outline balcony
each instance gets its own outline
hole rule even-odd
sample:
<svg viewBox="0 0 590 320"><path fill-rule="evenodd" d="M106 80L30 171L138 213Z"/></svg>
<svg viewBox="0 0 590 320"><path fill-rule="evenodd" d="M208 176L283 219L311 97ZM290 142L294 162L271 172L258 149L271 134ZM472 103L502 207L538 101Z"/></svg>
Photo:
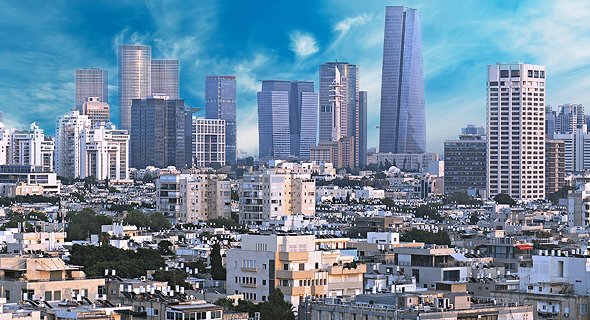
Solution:
<svg viewBox="0 0 590 320"><path fill-rule="evenodd" d="M307 261L309 256L307 252L280 252L279 255L279 260L284 261Z"/></svg>
<svg viewBox="0 0 590 320"><path fill-rule="evenodd" d="M281 270L277 270L276 273L276 278L279 279L311 279L313 276L313 271L311 270L299 271Z"/></svg>
<svg viewBox="0 0 590 320"><path fill-rule="evenodd" d="M341 266L332 266L328 267L328 272L330 275L341 274L351 274L366 273L366 265L362 264L360 264L355 268L351 268L349 269L345 267Z"/></svg>
<svg viewBox="0 0 590 320"><path fill-rule="evenodd" d="M278 287L282 292L285 295L294 295L298 296L301 295L305 295L306 292L305 291L306 287L292 287L282 286L278 286Z"/></svg>
<svg viewBox="0 0 590 320"><path fill-rule="evenodd" d="M242 266L241 271L252 272L257 272L257 268L249 268L243 267Z"/></svg>
<svg viewBox="0 0 590 320"><path fill-rule="evenodd" d="M326 286L312 286L311 289L311 294L314 295L321 295L326 294L327 291Z"/></svg>
<svg viewBox="0 0 590 320"><path fill-rule="evenodd" d="M257 284L251 284L241 283L241 285L240 283L241 287L252 288L257 288Z"/></svg>

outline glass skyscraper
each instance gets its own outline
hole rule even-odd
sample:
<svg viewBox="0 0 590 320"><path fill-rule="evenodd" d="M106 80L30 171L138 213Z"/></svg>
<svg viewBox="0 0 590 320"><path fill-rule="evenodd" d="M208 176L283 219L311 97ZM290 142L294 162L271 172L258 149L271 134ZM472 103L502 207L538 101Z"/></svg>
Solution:
<svg viewBox="0 0 590 320"><path fill-rule="evenodd" d="M142 45L124 45L118 47L118 106L119 124L118 129L131 131L131 107L133 99L146 99L151 93L151 47Z"/></svg>
<svg viewBox="0 0 590 320"><path fill-rule="evenodd" d="M310 147L316 145L317 125L318 101L318 93L314 92L314 83L310 81L292 81L291 84L289 107L290 111L289 118L290 125L291 147L290 145L291 152L294 156L309 159L310 153Z"/></svg>
<svg viewBox="0 0 590 320"><path fill-rule="evenodd" d="M207 119L220 119L225 120L226 126L225 130L226 134L225 140L226 148L226 160L232 164L236 163L237 145L237 133L236 120L237 116L236 99L236 80L234 76L207 76L205 87L205 109Z"/></svg>
<svg viewBox="0 0 590 320"><path fill-rule="evenodd" d="M285 159L292 156L290 142L290 124L289 119L290 115L289 104L289 96L291 88L291 81L276 81L270 80L262 82L262 91L257 93L258 109L259 147L259 158L278 158Z"/></svg>
<svg viewBox="0 0 590 320"><path fill-rule="evenodd" d="M162 95L167 96L171 99L179 99L179 61L174 59L151 59L151 89L152 95Z"/></svg>
<svg viewBox="0 0 590 320"><path fill-rule="evenodd" d="M87 68L83 69L77 69L75 72L75 106L78 106L79 103L87 101L87 98L92 97L96 97L100 98L100 102L108 103L108 72L109 71L95 68Z"/></svg>
<svg viewBox="0 0 590 320"><path fill-rule="evenodd" d="M386 10L382 74L379 151L383 153L426 153L426 145L425 102L422 46L421 23L420 13L414 9L408 9L401 6L387 6Z"/></svg>

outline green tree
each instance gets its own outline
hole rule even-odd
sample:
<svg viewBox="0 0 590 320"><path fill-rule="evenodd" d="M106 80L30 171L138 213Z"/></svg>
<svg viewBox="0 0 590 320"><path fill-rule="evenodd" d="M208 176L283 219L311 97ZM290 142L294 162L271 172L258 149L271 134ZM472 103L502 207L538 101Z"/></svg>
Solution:
<svg viewBox="0 0 590 320"><path fill-rule="evenodd" d="M222 264L222 258L220 252L220 243L215 243L212 247L210 259L211 269L211 275L213 280L226 280L226 270Z"/></svg>
<svg viewBox="0 0 590 320"><path fill-rule="evenodd" d="M207 163L207 167L208 167L212 168L216 170L221 168L223 166L220 163L216 162L212 162L208 164Z"/></svg>
<svg viewBox="0 0 590 320"><path fill-rule="evenodd" d="M174 251L172 251L171 247L173 246L172 242L171 242L167 240L163 240L158 243L158 249L162 255L166 255L170 256L171 255L175 255Z"/></svg>
<svg viewBox="0 0 590 320"><path fill-rule="evenodd" d="M226 310L231 311L235 309L233 303L233 301L227 298L219 298L214 302L212 302L216 305L221 306Z"/></svg>
<svg viewBox="0 0 590 320"><path fill-rule="evenodd" d="M382 204L385 205L388 210L392 210L395 205L395 203L392 198L387 197L382 199L381 200Z"/></svg>
<svg viewBox="0 0 590 320"><path fill-rule="evenodd" d="M153 183L155 179L151 175L146 173L142 179L143 182L146 183Z"/></svg>
<svg viewBox="0 0 590 320"><path fill-rule="evenodd" d="M127 214L123 220L123 223L127 225L133 225L139 228L145 228L149 227L151 222L149 217L140 211L138 210L131 210L131 211L127 213Z"/></svg>
<svg viewBox="0 0 590 320"><path fill-rule="evenodd" d="M100 241L101 245L105 245L109 244L110 239L110 235L106 232L101 232L99 235L99 243Z"/></svg>
<svg viewBox="0 0 590 320"><path fill-rule="evenodd" d="M501 204L516 205L516 201L509 195L504 193L500 193L493 197L493 198L496 203Z"/></svg>
<svg viewBox="0 0 590 320"><path fill-rule="evenodd" d="M245 158L245 165L248 166L254 166L254 158L251 156L249 156Z"/></svg>
<svg viewBox="0 0 590 320"><path fill-rule="evenodd" d="M471 196L465 193L457 192L454 193L450 195L448 195L444 198L444 202L445 204L454 203L462 205L481 205L482 201L475 199Z"/></svg>
<svg viewBox="0 0 590 320"><path fill-rule="evenodd" d="M265 302L260 305L261 320L272 320L270 319L279 320L295 320L295 315L293 310L293 306L291 303L284 300L284 296L280 289L274 287L271 291L268 297L268 301Z"/></svg>
<svg viewBox="0 0 590 320"><path fill-rule="evenodd" d="M161 231L167 229L171 229L172 225L168 219L166 218L162 212L155 212L150 215L150 229L154 231Z"/></svg>
<svg viewBox="0 0 590 320"><path fill-rule="evenodd" d="M418 242L423 242L427 244L451 245L451 241L449 236L446 231L441 231L437 233L430 232L425 230L421 230L414 228L404 232L400 238L400 241L409 242L415 241Z"/></svg>
<svg viewBox="0 0 590 320"><path fill-rule="evenodd" d="M470 222L470 224L474 225L478 223L480 219L479 218L478 213L479 212L475 211L471 213Z"/></svg>
<svg viewBox="0 0 590 320"><path fill-rule="evenodd" d="M102 225L108 225L112 224L112 218L104 215L97 215L93 209L89 208L86 208L78 212L73 211L68 213L65 218L70 221L66 230L69 241L74 240L81 240L89 238L91 234L100 234Z"/></svg>
<svg viewBox="0 0 590 320"><path fill-rule="evenodd" d="M169 271L161 270L156 270L153 275L153 279L156 281L166 281L171 288L173 288L177 285L186 289L191 289L191 285L185 281L189 274L181 270L173 269Z"/></svg>
<svg viewBox="0 0 590 320"><path fill-rule="evenodd" d="M427 205L421 205L416 208L415 212L415 216L417 217L428 218L437 221L442 222L443 220L442 216L438 214L436 209L431 206Z"/></svg>

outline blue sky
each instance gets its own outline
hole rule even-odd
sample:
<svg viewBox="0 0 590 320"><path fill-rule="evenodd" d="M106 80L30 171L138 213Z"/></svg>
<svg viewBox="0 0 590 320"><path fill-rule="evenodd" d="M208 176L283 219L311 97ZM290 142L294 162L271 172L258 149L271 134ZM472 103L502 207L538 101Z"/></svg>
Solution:
<svg viewBox="0 0 590 320"><path fill-rule="evenodd" d="M38 121L48 134L53 134L55 119L74 107L74 71L78 68L101 68L109 71L109 101L112 107L111 120L117 122L117 45L138 44L152 45L152 58L175 58L180 60L180 94L188 106L204 107L204 75L220 74L237 76L238 85L238 148L247 154L256 154L258 146L256 96L262 79L309 80L317 82L319 65L329 61L346 61L360 66L360 89L369 92L368 146L377 146L379 117L384 12L387 5L402 5L418 9L422 16L428 152L441 152L443 140L454 139L466 124L485 125L485 66L499 62L519 61L547 66L547 103L555 106L569 102L590 105L590 24L590 3L586 1L278 1L208 1L0 1L0 37L3 41L0 53L0 109L8 126L25 128L30 121Z"/></svg>

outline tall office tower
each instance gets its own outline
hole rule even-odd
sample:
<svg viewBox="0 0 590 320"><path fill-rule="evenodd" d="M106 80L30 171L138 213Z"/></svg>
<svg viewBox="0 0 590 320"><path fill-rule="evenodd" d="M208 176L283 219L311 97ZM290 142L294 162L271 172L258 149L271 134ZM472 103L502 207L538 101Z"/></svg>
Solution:
<svg viewBox="0 0 590 320"><path fill-rule="evenodd" d="M236 163L237 149L237 128L236 121L237 117L236 96L236 81L235 76L207 76L205 87L205 111L207 119L218 119L225 120L226 126L225 130L226 134L225 142L226 146L226 161L232 164Z"/></svg>
<svg viewBox="0 0 590 320"><path fill-rule="evenodd" d="M359 140L360 130L359 123L360 119L359 106L359 88L358 81L359 71L357 65L351 65L345 62L334 62L325 64L320 66L319 71L320 80L319 89L320 110L319 115L319 144L325 145L325 142L338 142L342 145L337 149L352 149L353 158L339 159L333 163L339 162L344 166L354 167L358 167L359 161Z"/></svg>
<svg viewBox="0 0 590 320"><path fill-rule="evenodd" d="M133 99L146 99L151 93L151 47L140 45L124 45L118 47L118 113L119 129L131 131L131 105Z"/></svg>
<svg viewBox="0 0 590 320"><path fill-rule="evenodd" d="M108 103L102 102L99 97L87 97L85 101L78 104L76 108L80 113L82 115L87 115L91 121L91 125L94 126L98 122L103 122L108 123L110 120L110 107Z"/></svg>
<svg viewBox="0 0 590 320"><path fill-rule="evenodd" d="M424 82L422 48L421 18L419 11L399 6L386 6L382 75L379 150L382 153L426 153L425 95L424 90Z"/></svg>
<svg viewBox="0 0 590 320"><path fill-rule="evenodd" d="M91 128L91 121L86 115L82 115L76 110L72 110L66 115L64 115L56 120L55 135L55 147L54 164L56 175L72 178L77 178L80 174L80 141L79 137L83 130Z"/></svg>
<svg viewBox="0 0 590 320"><path fill-rule="evenodd" d="M585 124L584 108L582 104L570 104L572 103L559 106L560 112L556 117L555 132L558 133L571 133L575 131L578 126Z"/></svg>
<svg viewBox="0 0 590 320"><path fill-rule="evenodd" d="M98 122L90 128L82 129L79 136L80 142L79 156L80 166L79 178L83 179L84 177L92 176L99 180L122 181L129 180L128 160L129 156L129 141L130 137L127 131L123 130L116 130L114 124L107 122Z"/></svg>
<svg viewBox="0 0 590 320"><path fill-rule="evenodd" d="M487 158L488 168L487 173L488 195L493 196L502 193L509 194L512 198L527 201L545 199L545 67L520 63L516 64L499 64L487 66L487 121L488 135Z"/></svg>
<svg viewBox="0 0 590 320"><path fill-rule="evenodd" d="M570 173L575 172L582 172L590 170L590 146L590 133L587 133L587 125L582 125L575 128L577 129L570 133L555 133L553 139L563 141L565 145L564 147L565 171Z"/></svg>
<svg viewBox="0 0 590 320"><path fill-rule="evenodd" d="M444 142L444 184L445 194L451 194L455 192L467 193L473 195L480 194L484 199L486 196L486 161L487 145L485 135L466 133L459 136L459 140L448 140Z"/></svg>
<svg viewBox="0 0 590 320"><path fill-rule="evenodd" d="M546 134L549 139L553 139L553 137L556 132L556 119L557 115L556 111L552 110L552 106L546 106L545 114L546 124Z"/></svg>
<svg viewBox="0 0 590 320"><path fill-rule="evenodd" d="M167 96L171 99L179 99L179 61L175 59L151 59L151 95L160 95Z"/></svg>
<svg viewBox="0 0 590 320"><path fill-rule="evenodd" d="M131 163L132 167L139 169L151 166L162 168L169 166L184 167L186 160L186 136L187 116L183 99L170 99L166 96L151 96L146 99L133 99L131 113L133 120L130 133Z"/></svg>
<svg viewBox="0 0 590 320"><path fill-rule="evenodd" d="M290 146L291 152L294 156L309 159L309 148L316 145L317 125L318 93L314 92L314 83L310 81L292 81L289 95L289 111L290 133Z"/></svg>
<svg viewBox="0 0 590 320"><path fill-rule="evenodd" d="M546 140L546 193L556 193L561 187L565 185L565 142L561 140Z"/></svg>
<svg viewBox="0 0 590 320"><path fill-rule="evenodd" d="M367 165L367 106L368 100L367 91L359 91L359 110L358 133L359 131L358 138L359 160L359 165L363 166Z"/></svg>
<svg viewBox="0 0 590 320"><path fill-rule="evenodd" d="M207 119L200 117L192 117L192 137L194 147L192 149L192 157L194 160L194 166L201 168L207 166L212 163L216 163L222 166L224 166L226 162L225 141L225 120L215 119Z"/></svg>
<svg viewBox="0 0 590 320"><path fill-rule="evenodd" d="M95 68L90 69L87 68L83 69L77 69L75 72L75 106L82 102L85 102L88 97L97 97L103 102L108 103L108 72L109 71Z"/></svg>
<svg viewBox="0 0 590 320"><path fill-rule="evenodd" d="M291 81L277 81L270 80L262 82L262 91L258 92L257 96L258 106L259 148L259 158L287 158L293 155L291 151L290 140L289 107L289 98L291 85Z"/></svg>

